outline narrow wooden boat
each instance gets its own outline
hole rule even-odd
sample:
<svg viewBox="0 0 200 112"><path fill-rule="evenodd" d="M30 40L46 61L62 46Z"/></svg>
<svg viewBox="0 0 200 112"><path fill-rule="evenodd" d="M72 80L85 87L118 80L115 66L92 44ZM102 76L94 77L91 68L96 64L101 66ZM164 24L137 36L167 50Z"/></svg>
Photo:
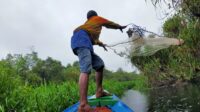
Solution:
<svg viewBox="0 0 200 112"><path fill-rule="evenodd" d="M94 108L95 111L93 112L135 112L125 104L115 95L102 97L100 98L96 98L94 94L93 96L88 97L88 102L91 107ZM64 110L64 112L77 112L79 104L79 102L71 106Z"/></svg>

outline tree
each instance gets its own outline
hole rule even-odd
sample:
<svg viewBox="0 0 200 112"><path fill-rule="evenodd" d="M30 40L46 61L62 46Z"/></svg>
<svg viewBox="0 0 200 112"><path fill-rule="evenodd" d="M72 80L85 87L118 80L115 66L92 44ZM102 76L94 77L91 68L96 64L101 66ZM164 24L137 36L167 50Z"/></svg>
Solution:
<svg viewBox="0 0 200 112"><path fill-rule="evenodd" d="M199 50L200 40L199 36L200 34L200 23L198 14L200 10L200 1L198 0L174 0L170 1L162 0L151 0L155 7L156 6L162 3L169 5L172 8L176 11L174 15L166 20L163 25L163 32L165 36L170 37L180 38L184 40L185 41L184 45L183 45L179 47L170 47L166 49L159 51L153 55L152 56L142 57L131 57L131 62L136 65L145 76L147 76L149 81L152 86L156 86L168 84L171 84L171 82L176 82L176 80L180 80L184 81L187 80L191 80L195 77L199 77L199 73L197 70L200 66L200 48Z"/></svg>
<svg viewBox="0 0 200 112"><path fill-rule="evenodd" d="M43 82L48 81L46 82L52 81L59 82L64 79L63 78L62 76L64 75L62 75L64 68L61 63L61 62L58 61L53 59L50 57L48 57L44 62L43 60L37 61L39 62L35 65L37 66L34 66L32 71L37 74L42 78Z"/></svg>
<svg viewBox="0 0 200 112"><path fill-rule="evenodd" d="M200 0L151 0L152 3L155 7L159 5L159 4L163 4L167 5L169 9L173 9L177 12L182 13L180 14L185 14L191 17L193 17L191 16L198 17L199 19L200 15Z"/></svg>

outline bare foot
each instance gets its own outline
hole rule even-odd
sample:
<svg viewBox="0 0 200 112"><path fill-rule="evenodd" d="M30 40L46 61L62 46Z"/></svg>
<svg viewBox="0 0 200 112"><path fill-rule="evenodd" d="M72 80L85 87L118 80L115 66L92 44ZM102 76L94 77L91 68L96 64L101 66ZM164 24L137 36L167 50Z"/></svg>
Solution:
<svg viewBox="0 0 200 112"><path fill-rule="evenodd" d="M104 92L101 88L101 90L98 90L96 93L96 98L98 98L106 96L111 96L111 94L105 91Z"/></svg>
<svg viewBox="0 0 200 112"><path fill-rule="evenodd" d="M78 109L78 112L94 112L94 109L89 106L90 105L86 104L84 105L80 105Z"/></svg>

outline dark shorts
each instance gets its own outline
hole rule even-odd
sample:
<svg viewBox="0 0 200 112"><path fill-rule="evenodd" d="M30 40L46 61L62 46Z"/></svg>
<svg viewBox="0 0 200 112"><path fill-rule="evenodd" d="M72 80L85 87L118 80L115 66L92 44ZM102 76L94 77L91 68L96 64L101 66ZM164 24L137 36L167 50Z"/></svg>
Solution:
<svg viewBox="0 0 200 112"><path fill-rule="evenodd" d="M102 59L97 55L89 49L84 47L80 48L76 48L75 51L79 59L80 69L81 73L86 73L90 74L92 69L92 68L96 70L97 71L103 68L104 67L104 63Z"/></svg>

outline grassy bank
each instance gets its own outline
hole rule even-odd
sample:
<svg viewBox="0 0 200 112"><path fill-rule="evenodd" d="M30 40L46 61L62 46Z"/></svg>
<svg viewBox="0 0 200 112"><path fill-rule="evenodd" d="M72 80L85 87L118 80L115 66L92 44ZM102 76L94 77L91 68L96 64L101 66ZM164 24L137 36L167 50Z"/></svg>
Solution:
<svg viewBox="0 0 200 112"><path fill-rule="evenodd" d="M15 88L12 90L8 91L9 95L2 99L0 105L0 111L4 112L5 111L17 111L21 112L26 111L33 112L31 111L44 112L42 111L49 112L53 112L51 111L58 112L62 111L66 108L75 103L79 100L78 86L76 82L68 82L57 85L57 84L42 85L38 87L34 87L23 85L25 86L19 86ZM119 82L115 81L106 81L104 82L104 86L109 92L117 94L115 95L121 96L126 89L133 88L134 86L134 82L132 81ZM95 84L94 82L90 82L89 89L89 95L93 95L95 92Z"/></svg>
<svg viewBox="0 0 200 112"><path fill-rule="evenodd" d="M70 65L64 66L57 60L55 60L49 57L45 60L38 58L36 52L32 52L31 54L22 55L18 54L13 55L9 54L5 59L0 60L0 112L16 111L19 112L33 112L31 111L40 112L58 112L62 111L66 108L75 103L79 100L78 86L79 70L79 66L78 62L74 62L74 64ZM133 73L128 73L120 69L118 71L114 72L105 69L104 74L104 80L103 84L105 89L112 93L116 94L118 97L122 96L125 90L129 89L134 88L138 89L146 87L148 82L146 77L137 75ZM95 76L94 70L90 76L89 90L88 95L92 95L95 94L96 85L95 84Z"/></svg>

